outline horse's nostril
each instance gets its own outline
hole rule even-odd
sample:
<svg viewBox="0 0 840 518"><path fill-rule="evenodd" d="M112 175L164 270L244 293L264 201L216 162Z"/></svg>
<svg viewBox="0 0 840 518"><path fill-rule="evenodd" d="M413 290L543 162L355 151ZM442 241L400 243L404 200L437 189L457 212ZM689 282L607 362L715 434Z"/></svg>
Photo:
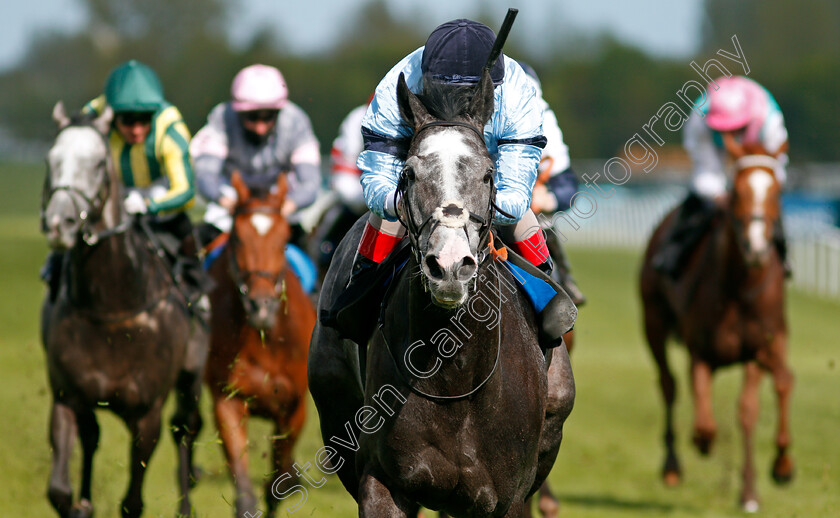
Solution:
<svg viewBox="0 0 840 518"><path fill-rule="evenodd" d="M466 255L461 261L458 267L457 272L457 278L460 280L465 280L470 278L474 275L477 270L477 264L474 258Z"/></svg>
<svg viewBox="0 0 840 518"><path fill-rule="evenodd" d="M426 256L425 260L429 273L430 277L434 279L439 280L443 279L444 275L444 271L440 266L437 260L436 256L430 254Z"/></svg>

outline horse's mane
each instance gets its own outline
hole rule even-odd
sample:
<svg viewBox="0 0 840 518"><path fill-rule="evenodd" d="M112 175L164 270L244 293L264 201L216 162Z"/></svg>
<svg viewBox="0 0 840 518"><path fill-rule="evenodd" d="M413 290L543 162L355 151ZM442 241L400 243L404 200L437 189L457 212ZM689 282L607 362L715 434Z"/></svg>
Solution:
<svg viewBox="0 0 840 518"><path fill-rule="evenodd" d="M470 85L454 85L423 79L423 92L418 96L431 115L441 120L450 121L461 118L467 114L470 103L475 92L475 87Z"/></svg>
<svg viewBox="0 0 840 518"><path fill-rule="evenodd" d="M96 119L97 115L96 113L91 111L89 112L79 111L70 116L70 126L77 126L90 125L92 121Z"/></svg>

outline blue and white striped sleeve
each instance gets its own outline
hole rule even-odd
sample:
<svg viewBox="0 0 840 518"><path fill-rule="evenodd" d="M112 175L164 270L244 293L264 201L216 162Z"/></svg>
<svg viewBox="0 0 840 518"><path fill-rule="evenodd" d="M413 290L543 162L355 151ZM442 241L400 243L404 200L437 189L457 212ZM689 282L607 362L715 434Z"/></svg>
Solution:
<svg viewBox="0 0 840 518"><path fill-rule="evenodd" d="M387 199L392 199L404 164L413 131L402 119L399 110L396 91L399 74L404 72L409 90L419 92L422 80L420 66L423 48L421 47L407 56L391 69L377 86L374 97L362 121L362 132L364 143L364 148L357 161L357 166L362 172L361 181L366 204L375 215L387 220L394 221L398 218L391 207L386 211Z"/></svg>
<svg viewBox="0 0 840 518"><path fill-rule="evenodd" d="M542 131L543 109L535 90L522 69L513 59L506 58L505 82L496 90L496 113L491 121L496 147L496 182L497 190L496 205L513 217L512 219L499 213L495 217L495 221L502 224L512 224L522 218L529 209L532 194L538 173L538 167L546 140Z"/></svg>

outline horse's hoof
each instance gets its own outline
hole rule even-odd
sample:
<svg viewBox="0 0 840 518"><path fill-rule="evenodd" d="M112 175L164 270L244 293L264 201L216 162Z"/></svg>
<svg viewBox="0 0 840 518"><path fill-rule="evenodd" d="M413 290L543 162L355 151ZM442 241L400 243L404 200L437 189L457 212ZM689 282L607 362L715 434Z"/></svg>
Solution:
<svg viewBox="0 0 840 518"><path fill-rule="evenodd" d="M544 518L557 518L558 516L560 506L557 500L551 496L545 495L541 495L538 502L538 507L539 511Z"/></svg>
<svg viewBox="0 0 840 518"><path fill-rule="evenodd" d="M710 454L715 437L715 431L702 431L698 430L694 432L693 441L701 455L706 456Z"/></svg>
<svg viewBox="0 0 840 518"><path fill-rule="evenodd" d="M681 476L679 472L675 471L666 471L663 475L663 480L666 486L671 487L678 486L681 482Z"/></svg>
<svg viewBox="0 0 840 518"><path fill-rule="evenodd" d="M748 499L742 503L742 507L745 513L757 513L759 510L759 502L755 499Z"/></svg>
<svg viewBox="0 0 840 518"><path fill-rule="evenodd" d="M89 518L93 516L93 507L90 501L86 499L82 499L72 507L70 514L70 518Z"/></svg>
<svg viewBox="0 0 840 518"><path fill-rule="evenodd" d="M780 485L789 483L793 480L794 471L793 464L789 457L785 456L778 457L774 463L771 475L775 482Z"/></svg>

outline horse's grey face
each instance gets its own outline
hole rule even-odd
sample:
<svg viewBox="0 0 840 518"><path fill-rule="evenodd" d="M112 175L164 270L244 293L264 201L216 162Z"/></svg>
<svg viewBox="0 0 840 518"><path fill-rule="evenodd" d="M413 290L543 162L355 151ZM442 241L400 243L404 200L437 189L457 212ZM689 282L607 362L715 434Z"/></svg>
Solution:
<svg viewBox="0 0 840 518"><path fill-rule="evenodd" d="M73 247L80 232L88 219L93 216L93 212L103 208L92 206L92 201L102 202L100 194L107 176L107 146L98 127L85 125L69 126L69 121L63 113L63 107L59 104L53 114L61 130L47 156L48 167L44 216L45 231L49 246L56 250L65 250ZM94 122L98 124L104 123L102 116Z"/></svg>
<svg viewBox="0 0 840 518"><path fill-rule="evenodd" d="M457 306L467 300L469 283L477 273L479 251L487 244L479 242L480 224L469 219L470 212L483 216L489 216L490 188L490 176L493 172L493 164L482 141L471 131L455 127L444 127L426 130L416 144L415 153L405 162L412 179L407 194L410 198L409 206L416 221L424 221L431 216L430 223L424 227L419 237L421 268L428 281L434 302L447 307Z"/></svg>
<svg viewBox="0 0 840 518"><path fill-rule="evenodd" d="M405 166L405 215L416 225L414 239L422 273L428 281L433 301L438 305L449 308L458 306L468 300L470 282L477 274L480 251L484 248L481 223L470 217L470 213L489 221L493 214L491 207L493 164L482 135L483 128L493 113L493 86L489 74L485 73L478 85L472 90L462 92L465 101L448 120L456 125L427 125L435 120L421 100L407 88L403 75L399 79L397 90L401 114L416 130Z"/></svg>

